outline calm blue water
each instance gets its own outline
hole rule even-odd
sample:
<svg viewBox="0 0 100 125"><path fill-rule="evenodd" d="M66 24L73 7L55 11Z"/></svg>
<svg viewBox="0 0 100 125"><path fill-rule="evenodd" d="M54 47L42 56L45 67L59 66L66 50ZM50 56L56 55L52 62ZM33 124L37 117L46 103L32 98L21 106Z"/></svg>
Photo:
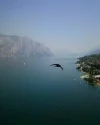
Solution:
<svg viewBox="0 0 100 125"><path fill-rule="evenodd" d="M98 124L100 117L100 87L94 87L89 85L79 78L82 73L81 73L76 70L75 59L66 59L42 58L28 58L26 59L4 59L0 60L0 125L55 125L59 125L80 124L78 125L87 124L94 124L94 125ZM59 63L63 66L64 70L63 71L59 68L50 67L48 66L53 63ZM25 61L26 65L24 66L23 64ZM73 80L75 77L76 81Z"/></svg>

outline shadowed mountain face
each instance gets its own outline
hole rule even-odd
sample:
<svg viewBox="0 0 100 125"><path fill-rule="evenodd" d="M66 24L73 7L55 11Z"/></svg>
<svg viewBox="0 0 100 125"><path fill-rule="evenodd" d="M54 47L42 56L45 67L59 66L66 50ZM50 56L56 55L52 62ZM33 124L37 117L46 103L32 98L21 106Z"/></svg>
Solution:
<svg viewBox="0 0 100 125"><path fill-rule="evenodd" d="M0 34L0 57L9 57L17 55L33 56L52 56L52 53L50 49L42 44L34 41L31 39L27 37L21 37L14 35L6 35Z"/></svg>

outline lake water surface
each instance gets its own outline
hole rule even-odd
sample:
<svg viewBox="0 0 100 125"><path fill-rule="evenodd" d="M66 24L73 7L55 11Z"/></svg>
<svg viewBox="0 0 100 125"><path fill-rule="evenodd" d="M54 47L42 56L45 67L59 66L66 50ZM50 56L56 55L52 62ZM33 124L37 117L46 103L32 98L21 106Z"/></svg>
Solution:
<svg viewBox="0 0 100 125"><path fill-rule="evenodd" d="M1 59L0 62L0 125L72 125L77 124L82 125L86 124L95 125L99 123L100 115L100 87L94 87L89 85L81 79L80 78L81 73L76 70L75 59L67 59L45 58L28 58L26 59ZM52 64L53 63L60 63L64 69L64 70L59 69L61 68L50 67L48 66ZM76 79L76 81L73 80ZM25 61L25 66L24 64Z"/></svg>

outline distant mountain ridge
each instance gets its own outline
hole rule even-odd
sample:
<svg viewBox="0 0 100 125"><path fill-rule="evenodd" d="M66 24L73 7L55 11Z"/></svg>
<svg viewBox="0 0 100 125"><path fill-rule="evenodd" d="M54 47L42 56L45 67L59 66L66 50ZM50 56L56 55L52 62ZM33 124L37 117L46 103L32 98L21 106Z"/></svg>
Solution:
<svg viewBox="0 0 100 125"><path fill-rule="evenodd" d="M100 54L100 47L99 47L97 48L96 48L89 53L89 55L92 54Z"/></svg>
<svg viewBox="0 0 100 125"><path fill-rule="evenodd" d="M30 56L52 56L52 53L50 49L41 43L37 42L36 42L33 40L27 37L22 37L15 35L8 35L0 34L0 57L8 57L21 55Z"/></svg>

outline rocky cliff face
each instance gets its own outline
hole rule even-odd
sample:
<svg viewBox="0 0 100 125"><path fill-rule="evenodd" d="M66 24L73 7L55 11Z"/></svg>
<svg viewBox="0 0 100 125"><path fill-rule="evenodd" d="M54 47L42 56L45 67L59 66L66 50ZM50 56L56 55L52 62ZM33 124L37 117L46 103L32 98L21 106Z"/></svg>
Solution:
<svg viewBox="0 0 100 125"><path fill-rule="evenodd" d="M6 35L0 34L0 57L9 57L17 55L33 56L51 56L52 54L51 50L47 47L40 43L34 41L27 37L21 37L13 35Z"/></svg>

